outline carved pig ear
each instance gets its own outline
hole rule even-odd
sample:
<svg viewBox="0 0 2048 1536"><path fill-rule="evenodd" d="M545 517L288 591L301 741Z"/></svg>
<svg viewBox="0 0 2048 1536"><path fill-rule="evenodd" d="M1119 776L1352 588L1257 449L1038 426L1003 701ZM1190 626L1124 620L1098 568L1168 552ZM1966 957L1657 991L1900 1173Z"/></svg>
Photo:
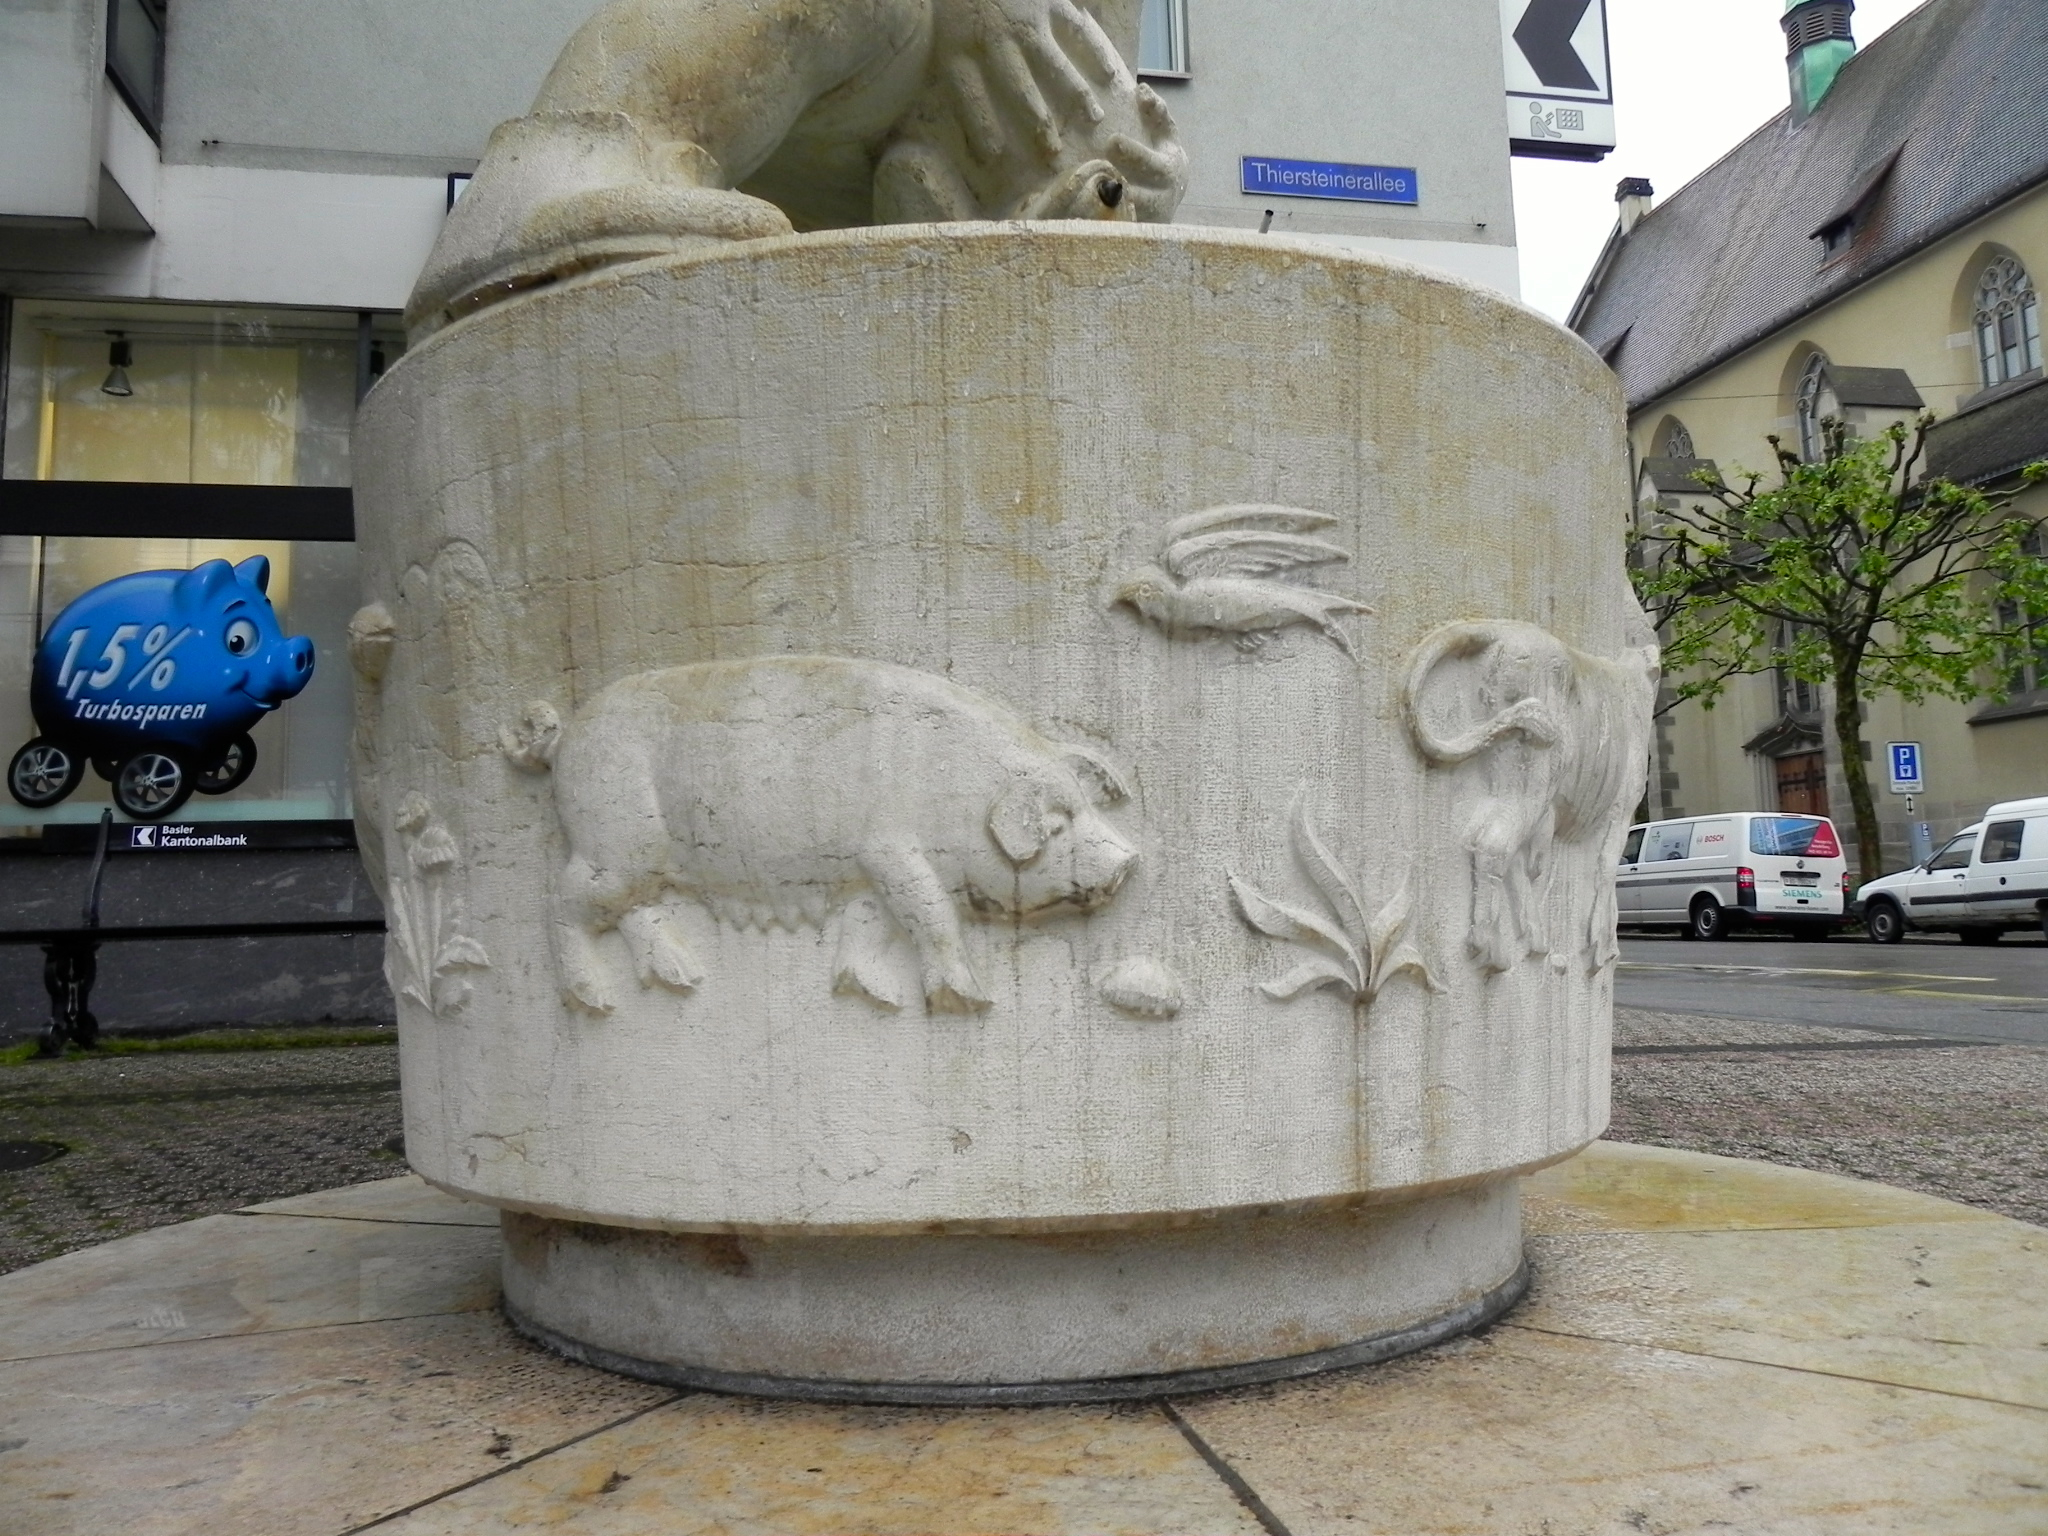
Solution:
<svg viewBox="0 0 2048 1536"><path fill-rule="evenodd" d="M251 583L261 592L267 593L268 583L270 578L271 564L266 556L259 555L248 558L234 567L236 575Z"/></svg>
<svg viewBox="0 0 2048 1536"><path fill-rule="evenodd" d="M1098 805L1116 804L1128 799L1131 793L1128 783L1110 762L1091 748L1073 743L1058 743L1062 760L1077 773L1089 790L1094 803Z"/></svg>
<svg viewBox="0 0 2048 1536"><path fill-rule="evenodd" d="M185 572L174 585L174 593L179 605L210 609L218 605L236 586L235 570L223 559L211 559Z"/></svg>
<svg viewBox="0 0 2048 1536"><path fill-rule="evenodd" d="M1044 786L1028 782L1011 784L996 800L989 813L989 830L1004 854L1011 862L1020 865L1028 863L1041 852L1050 833L1047 793Z"/></svg>

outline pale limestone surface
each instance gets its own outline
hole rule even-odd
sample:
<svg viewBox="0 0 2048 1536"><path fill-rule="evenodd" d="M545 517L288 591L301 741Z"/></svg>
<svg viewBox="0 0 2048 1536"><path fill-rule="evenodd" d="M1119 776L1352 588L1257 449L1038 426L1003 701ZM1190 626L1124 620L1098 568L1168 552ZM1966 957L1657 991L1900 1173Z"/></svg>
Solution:
<svg viewBox="0 0 2048 1536"><path fill-rule="evenodd" d="M953 1411L828 1408L670 1393L558 1362L518 1343L473 1304L495 1272L462 1208L409 1179L311 1197L322 1213L224 1216L96 1249L97 1284L65 1288L67 1258L0 1279L0 1336L106 1340L88 1351L0 1361L0 1531L9 1536L336 1536L387 1515L393 1533L555 1531L582 1536L835 1532L946 1536L968 1533L1255 1532L1259 1526L1161 1407ZM2048 1410L2040 1406L2036 1322L2048 1309L2041 1229L1903 1191L1720 1158L1603 1143L1531 1181L1539 1295L1486 1334L1376 1368L1172 1404L1199 1437L1292 1536L1499 1536L1521 1532L1768 1536L2011 1536L2048 1529ZM379 1231L396 1224L444 1245L450 1284L438 1316L345 1323L360 1293L360 1252L332 1242L331 1228ZM179 1343L133 1327L134 1299L152 1286L169 1295L231 1287L259 1331ZM309 1247L325 1257L326 1296L299 1265ZM241 1247L213 1236L238 1221L254 1235Z"/></svg>
<svg viewBox="0 0 2048 1536"><path fill-rule="evenodd" d="M1138 80L1098 16L1135 42L1131 0L610 0L567 43L528 116L502 125L438 240L407 309L415 337L524 289L601 266L799 229L970 219L1170 220L1185 188L1187 163L1162 100Z"/></svg>
<svg viewBox="0 0 2048 1536"><path fill-rule="evenodd" d="M1497 296L1381 259L1251 237L1123 224L964 225L804 234L612 269L490 307L409 351L366 402L356 455L367 605L357 624L362 845L388 876L411 1161L441 1187L541 1216L759 1237L1142 1226L1234 1209L1436 1194L1567 1156L1605 1125L1612 957L1597 908L1639 774L1654 654L1620 567L1620 411L1610 373L1572 337Z"/></svg>

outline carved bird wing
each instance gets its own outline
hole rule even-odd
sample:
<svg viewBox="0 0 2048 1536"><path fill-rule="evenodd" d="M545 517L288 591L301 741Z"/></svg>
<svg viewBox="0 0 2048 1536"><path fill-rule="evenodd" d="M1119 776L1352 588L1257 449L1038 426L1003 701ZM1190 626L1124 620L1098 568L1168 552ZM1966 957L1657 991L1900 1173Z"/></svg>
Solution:
<svg viewBox="0 0 2048 1536"><path fill-rule="evenodd" d="M1333 544L1299 534L1250 530L1235 530L1201 534L1176 540L1163 550L1160 561L1177 580L1205 576L1257 577L1349 560L1348 553Z"/></svg>
<svg viewBox="0 0 2048 1536"><path fill-rule="evenodd" d="M1164 542L1169 545L1188 537L1225 527L1243 530L1260 529L1277 532L1304 533L1333 526L1340 520L1336 515L1280 505L1255 503L1221 505L1182 516L1169 523L1164 530Z"/></svg>
<svg viewBox="0 0 2048 1536"><path fill-rule="evenodd" d="M1200 577L1257 577L1347 560L1347 552L1330 543L1307 535L1312 531L1327 528L1339 521L1334 515L1296 508L1264 504L1233 504L1207 509L1176 519L1166 527L1160 563L1178 580Z"/></svg>

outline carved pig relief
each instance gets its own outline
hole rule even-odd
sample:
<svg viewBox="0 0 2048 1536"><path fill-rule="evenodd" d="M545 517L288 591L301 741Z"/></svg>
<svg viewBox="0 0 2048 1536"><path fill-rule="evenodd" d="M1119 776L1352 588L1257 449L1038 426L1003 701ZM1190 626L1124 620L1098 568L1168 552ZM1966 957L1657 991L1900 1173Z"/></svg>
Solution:
<svg viewBox="0 0 2048 1536"><path fill-rule="evenodd" d="M1117 774L1091 750L1045 738L1003 705L942 678L899 665L805 655L680 666L631 676L606 688L563 725L549 708L531 707L503 744L516 765L553 769L554 797L567 846L552 892L556 966L564 997L587 1012L606 1013L615 1003L595 940L614 927L623 935L643 985L690 991L704 975L664 900L680 891L734 927L840 928L833 986L890 1008L900 1006L889 949L907 941L915 950L926 1005L934 1012L977 1012L991 1001L969 957L962 920L1023 922L1099 909L1112 899L1138 859L1137 848L1097 808L1127 794Z"/></svg>

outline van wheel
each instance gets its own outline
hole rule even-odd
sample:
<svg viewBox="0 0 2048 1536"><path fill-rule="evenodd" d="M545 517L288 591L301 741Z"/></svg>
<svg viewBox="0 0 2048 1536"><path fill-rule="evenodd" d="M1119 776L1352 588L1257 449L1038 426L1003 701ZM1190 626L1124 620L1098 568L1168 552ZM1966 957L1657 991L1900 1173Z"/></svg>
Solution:
<svg viewBox="0 0 2048 1536"><path fill-rule="evenodd" d="M1964 945L1975 946L1985 946L1998 943L2002 939L2004 930L2000 927L1986 926L1975 926L1960 929L1958 935L1960 940Z"/></svg>
<svg viewBox="0 0 2048 1536"><path fill-rule="evenodd" d="M1904 939L1905 926L1901 912L1892 902L1878 901L1870 904L1866 911L1864 920L1867 933L1872 941L1881 944L1898 944ZM2048 931L2048 922L2044 922L2044 931Z"/></svg>
<svg viewBox="0 0 2048 1536"><path fill-rule="evenodd" d="M1689 933L1696 939L1708 941L1722 940L1728 936L1729 924L1725 909L1711 897L1700 897L1690 911Z"/></svg>

